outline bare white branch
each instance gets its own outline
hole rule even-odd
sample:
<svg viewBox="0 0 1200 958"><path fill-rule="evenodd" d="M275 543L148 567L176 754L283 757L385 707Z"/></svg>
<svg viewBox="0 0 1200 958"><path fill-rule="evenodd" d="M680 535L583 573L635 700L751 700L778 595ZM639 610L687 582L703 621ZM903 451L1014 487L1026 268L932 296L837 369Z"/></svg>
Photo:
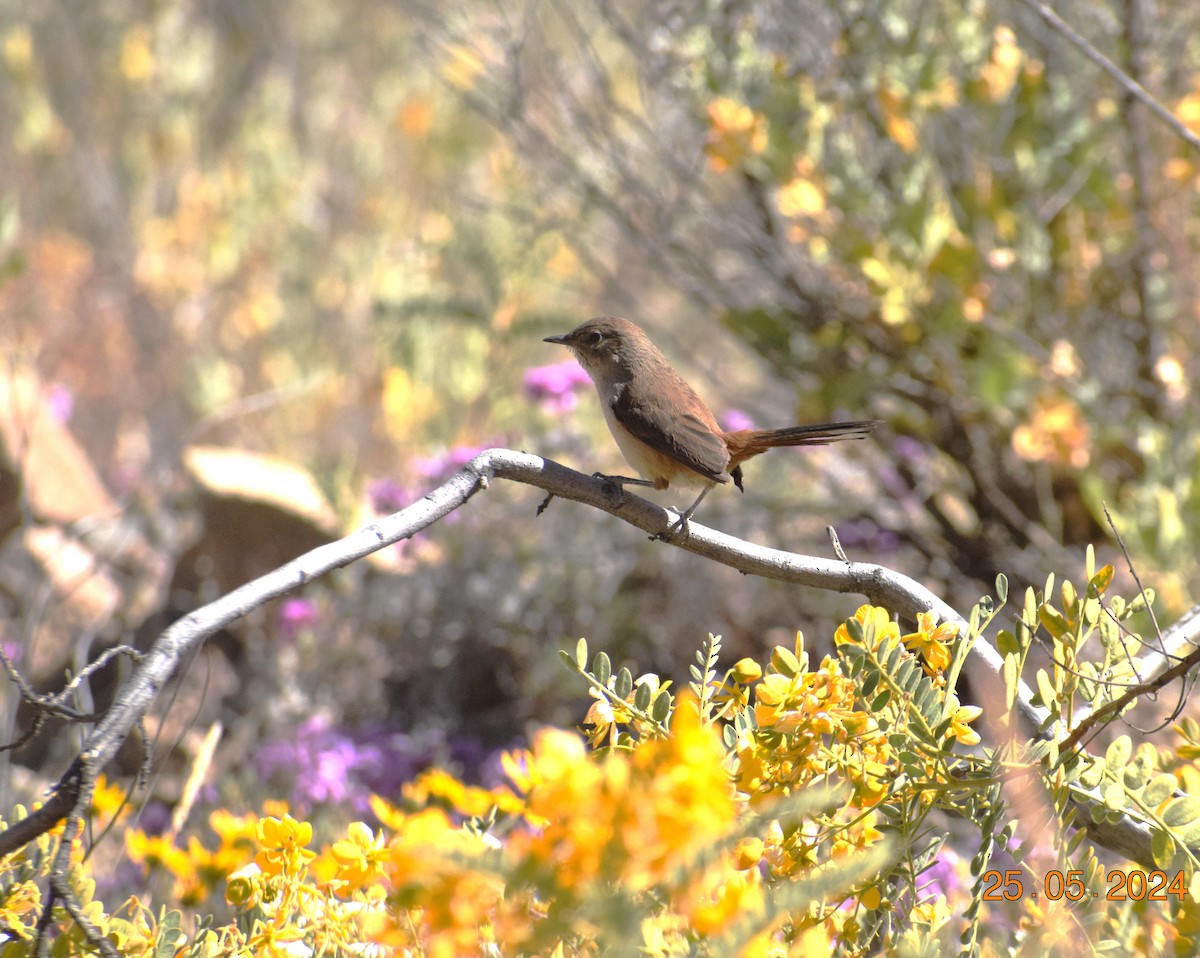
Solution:
<svg viewBox="0 0 1200 958"><path fill-rule="evenodd" d="M0 855L10 853L66 818L71 826L80 823L97 775L112 759L190 650L220 629L266 603L336 569L410 537L453 512L498 478L535 486L555 497L583 503L607 512L671 545L754 575L837 592L858 593L894 612L912 616L933 609L941 621L956 622L964 635L969 624L962 615L914 580L878 565L801 555L756 545L691 522L686 535L669 531L677 516L662 507L624 491L607 480L583 475L549 459L505 449L490 449L479 454L450 479L413 504L342 539L313 550L180 619L162 633L104 715L45 805L0 833ZM1125 815L1118 822L1087 826L1094 841L1152 868L1149 827ZM973 645L969 661L971 680L984 702L1004 702L1001 656L983 636ZM1031 691L1022 683L1015 706L1022 729L990 728L992 734L1026 737L1045 725L1049 714L1033 704ZM1090 821L1088 798L1081 798L1081 821Z"/></svg>

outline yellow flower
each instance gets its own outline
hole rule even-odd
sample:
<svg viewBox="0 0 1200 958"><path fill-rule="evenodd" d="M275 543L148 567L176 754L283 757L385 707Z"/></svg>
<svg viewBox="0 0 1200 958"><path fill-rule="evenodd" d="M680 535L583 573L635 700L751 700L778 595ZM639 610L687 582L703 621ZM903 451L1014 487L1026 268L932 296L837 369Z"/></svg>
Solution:
<svg viewBox="0 0 1200 958"><path fill-rule="evenodd" d="M725 832L735 819L736 811L730 779L724 768L725 752L717 728L703 723L695 699L682 696L673 715L670 737L644 744L633 753L633 763L637 776L625 801L638 803L650 801L654 827L649 827L644 811L637 819L643 834L625 834L625 840L634 842L641 868L648 877L662 874L663 870L686 860L688 855Z"/></svg>
<svg viewBox="0 0 1200 958"><path fill-rule="evenodd" d="M970 728L969 723L982 714L982 708L974 706L961 706L953 693L948 694L948 705L951 711L952 719L949 735L953 737L961 744L969 746L978 744L981 740L979 735L974 729Z"/></svg>
<svg viewBox="0 0 1200 958"><path fill-rule="evenodd" d="M764 850L764 843L761 838L749 837L741 840L736 847L735 854L735 867L739 870L747 870L758 865L762 858Z"/></svg>
<svg viewBox="0 0 1200 958"><path fill-rule="evenodd" d="M928 925L931 931L935 931L951 919L952 913L945 895L940 895L934 900L921 903L914 907L910 916L913 921Z"/></svg>
<svg viewBox="0 0 1200 958"><path fill-rule="evenodd" d="M281 820L271 817L258 821L256 829L256 839L261 849L255 857L255 862L267 875L298 875L316 855L306 847L312 839L312 826L307 822L300 822L286 814Z"/></svg>
<svg viewBox="0 0 1200 958"><path fill-rule="evenodd" d="M779 189L777 196L777 205L781 214L786 217L817 217L825 211L825 198L820 188L812 179L798 173L793 179Z"/></svg>
<svg viewBox="0 0 1200 958"><path fill-rule="evenodd" d="M610 744L616 746L618 739L619 727L618 723L621 719L617 715L608 699L597 693L595 689L591 689L588 693L593 695L595 700L588 710L583 722L584 726L591 726L592 730L588 735L588 742L594 748L600 747L606 738L610 739Z"/></svg>
<svg viewBox="0 0 1200 958"><path fill-rule="evenodd" d="M757 871L734 872L726 875L715 869L705 873L691 893L679 906L680 912L688 918L693 929L701 935L710 936L719 934L736 921L762 911L764 904L761 883Z"/></svg>
<svg viewBox="0 0 1200 958"><path fill-rule="evenodd" d="M350 825L347 832L347 838L333 843L329 851L338 864L338 879L347 883L351 890L356 890L382 876L384 863L390 854L383 841L382 834L373 834L365 823L355 822Z"/></svg>
<svg viewBox="0 0 1200 958"><path fill-rule="evenodd" d="M164 836L151 836L137 829L126 833L126 846L130 859L148 868L162 868L181 879L194 876L195 868L188 855L181 849L175 846L172 840Z"/></svg>
<svg viewBox="0 0 1200 958"><path fill-rule="evenodd" d="M1010 440L1017 455L1029 461L1041 462L1081 469L1089 463L1092 448L1090 426L1078 405L1068 396L1052 391L1046 391L1034 400L1028 415L1028 421L1016 427Z"/></svg>
<svg viewBox="0 0 1200 958"><path fill-rule="evenodd" d="M519 813L523 804L506 788L490 790L464 784L449 773L439 768L433 768L419 776L416 780L404 787L404 796L417 804L424 805L434 798L443 800L455 810L467 816L478 817L486 814L494 807L502 811Z"/></svg>
<svg viewBox="0 0 1200 958"><path fill-rule="evenodd" d="M0 925L17 937L27 940L32 939L36 930L36 920L41 911L41 898L39 886L34 882L29 880L15 883L7 889L0 904Z"/></svg>
<svg viewBox="0 0 1200 958"><path fill-rule="evenodd" d="M238 816L222 808L213 811L209 817L209 824L220 840L222 848L238 847L244 849L251 849L255 840L257 819L253 812Z"/></svg>
<svg viewBox="0 0 1200 958"><path fill-rule="evenodd" d="M767 147L767 134L765 118L746 105L722 96L708 104L709 131L706 144L704 148L712 166L719 173L741 165L748 157L762 153Z"/></svg>
<svg viewBox="0 0 1200 958"><path fill-rule="evenodd" d="M432 885L443 873L462 870L451 861L449 855L460 858L483 852L486 846L482 838L456 826L441 808L429 808L400 818L398 813L393 814L387 824L397 832L387 847L388 875L397 887L413 886L422 887Z"/></svg>
<svg viewBox="0 0 1200 958"><path fill-rule="evenodd" d="M731 673L734 680L741 684L750 684L759 680L763 674L761 666L752 658L747 657L740 660L734 665Z"/></svg>
<svg viewBox="0 0 1200 958"><path fill-rule="evenodd" d="M958 633L958 626L953 623L943 623L938 626L936 612L929 610L918 614L918 630L903 637L903 641L906 647L922 656L932 673L944 672L950 665L951 657L950 645Z"/></svg>
<svg viewBox="0 0 1200 958"><path fill-rule="evenodd" d="M994 43L989 62L981 67L980 74L984 92L988 99L997 102L1006 98L1015 84L1025 59L1024 53L1017 44L1015 35L1009 27L1000 26L995 29L993 37Z"/></svg>
<svg viewBox="0 0 1200 958"><path fill-rule="evenodd" d="M117 784L109 783L105 775L99 775L96 781L91 802L91 809L98 817L101 823L106 823L121 811L126 797L126 789ZM123 810L128 811L128 806Z"/></svg>
<svg viewBox="0 0 1200 958"><path fill-rule="evenodd" d="M891 615L885 608L863 604L855 611L854 619L863 625L864 638L868 640L871 648L876 649L884 645L887 640L900 638L899 625L892 620ZM836 645L853 644L846 625L842 624L835 631L834 640Z"/></svg>
<svg viewBox="0 0 1200 958"><path fill-rule="evenodd" d="M312 950L304 945L305 932L295 925L286 923L280 925L259 922L248 942L250 954L270 958L296 958L300 955L311 954Z"/></svg>

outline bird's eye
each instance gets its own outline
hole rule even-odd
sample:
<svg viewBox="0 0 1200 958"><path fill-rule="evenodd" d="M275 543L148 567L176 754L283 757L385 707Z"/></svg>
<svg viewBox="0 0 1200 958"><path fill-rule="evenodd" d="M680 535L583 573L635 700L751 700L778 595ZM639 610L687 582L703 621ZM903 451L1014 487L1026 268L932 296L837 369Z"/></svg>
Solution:
<svg viewBox="0 0 1200 958"><path fill-rule="evenodd" d="M604 334L598 330L594 330L586 337L586 344L590 347L598 347L604 340Z"/></svg>

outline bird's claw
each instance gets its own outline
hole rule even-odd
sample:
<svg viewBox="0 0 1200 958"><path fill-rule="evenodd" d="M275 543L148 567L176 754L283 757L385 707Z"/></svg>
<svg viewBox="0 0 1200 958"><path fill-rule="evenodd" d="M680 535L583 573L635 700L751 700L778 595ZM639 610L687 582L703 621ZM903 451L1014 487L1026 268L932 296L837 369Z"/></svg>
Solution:
<svg viewBox="0 0 1200 958"><path fill-rule="evenodd" d="M684 542L690 537L690 525L689 521L690 517L687 513L683 513L663 532L654 534L649 537L650 541L666 541L668 537L680 531Z"/></svg>

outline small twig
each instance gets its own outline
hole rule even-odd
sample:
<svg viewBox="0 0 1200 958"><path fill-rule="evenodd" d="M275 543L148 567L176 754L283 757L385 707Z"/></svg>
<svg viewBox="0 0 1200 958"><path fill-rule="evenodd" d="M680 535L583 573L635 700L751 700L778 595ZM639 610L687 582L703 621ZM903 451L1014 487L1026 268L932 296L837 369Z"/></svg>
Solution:
<svg viewBox="0 0 1200 958"><path fill-rule="evenodd" d="M14 750L20 748L42 729L47 719L53 717L72 722L85 723L98 721L104 713L82 712L66 704L77 690L82 682L118 655L128 655L135 663L141 661L141 653L130 646L118 646L106 650L93 662L80 671L66 686L53 694L40 694L34 690L4 652L0 649L0 663L8 677L17 687L20 698L36 711L30 729L11 742L0 744L0 752Z"/></svg>
<svg viewBox="0 0 1200 958"><path fill-rule="evenodd" d="M1151 679L1192 650L1200 648L1200 605L1195 605L1162 633L1161 648L1143 657L1141 667L1146 679ZM1180 648L1186 648L1189 652L1180 652Z"/></svg>
<svg viewBox="0 0 1200 958"><path fill-rule="evenodd" d="M1066 752L1080 742L1090 730L1110 717L1118 714L1140 697L1152 694L1176 679L1186 675L1193 666L1200 662L1200 647L1182 659L1173 667L1163 672L1152 681L1138 684L1129 688L1124 694L1096 710L1083 719L1060 744L1060 750Z"/></svg>
<svg viewBox="0 0 1200 958"><path fill-rule="evenodd" d="M839 538L835 528L831 525L827 525L825 529L836 557L843 562L850 562L843 549Z"/></svg>
<svg viewBox="0 0 1200 958"><path fill-rule="evenodd" d="M1139 593L1144 602L1156 635L1161 644L1163 635L1145 587L1138 574L1126 545L1110 513L1106 502L1101 502L1105 517L1126 561L1128 570L1138 587Z"/></svg>
<svg viewBox="0 0 1200 958"><path fill-rule="evenodd" d="M1040 16L1049 27L1061 35L1107 74L1131 97L1144 105L1155 116L1192 147L1200 152L1200 138L1189 129L1151 94L1111 60L1102 53L1065 21L1050 7L1039 0L1019 0Z"/></svg>

